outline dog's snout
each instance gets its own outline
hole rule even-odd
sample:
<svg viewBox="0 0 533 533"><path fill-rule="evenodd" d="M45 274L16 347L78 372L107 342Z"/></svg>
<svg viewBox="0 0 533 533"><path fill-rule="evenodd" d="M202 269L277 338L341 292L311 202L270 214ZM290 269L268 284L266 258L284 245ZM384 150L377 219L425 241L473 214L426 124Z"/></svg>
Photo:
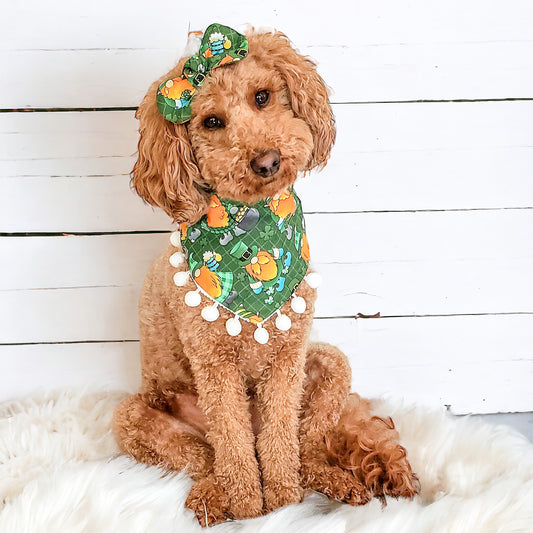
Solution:
<svg viewBox="0 0 533 533"><path fill-rule="evenodd" d="M270 149L260 153L250 161L250 165L254 173L262 177L269 177L275 174L280 169L280 152L276 149Z"/></svg>

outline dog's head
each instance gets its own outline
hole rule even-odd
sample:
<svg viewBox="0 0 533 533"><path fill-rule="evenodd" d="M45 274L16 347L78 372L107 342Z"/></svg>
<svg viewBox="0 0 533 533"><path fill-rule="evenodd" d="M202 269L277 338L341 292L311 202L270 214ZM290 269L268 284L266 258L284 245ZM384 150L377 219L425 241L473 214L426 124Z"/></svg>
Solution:
<svg viewBox="0 0 533 533"><path fill-rule="evenodd" d="M207 211L211 194L215 191L220 197L250 203L272 196L293 184L299 172L325 166L335 138L335 124L328 98L327 90L313 63L296 52L281 33L249 34L249 56L244 60L212 70L193 99L190 123L176 124L168 121L159 113L156 103L156 93L161 81L181 75L185 58L170 72L153 84L138 110L140 136L137 161L134 168L132 183L138 194L152 205L160 207L177 222L194 223Z"/></svg>

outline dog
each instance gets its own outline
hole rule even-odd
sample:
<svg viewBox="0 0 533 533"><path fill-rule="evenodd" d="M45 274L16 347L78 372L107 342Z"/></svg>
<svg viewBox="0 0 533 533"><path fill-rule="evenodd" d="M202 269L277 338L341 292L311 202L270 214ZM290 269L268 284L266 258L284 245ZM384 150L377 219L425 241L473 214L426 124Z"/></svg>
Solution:
<svg viewBox="0 0 533 533"><path fill-rule="evenodd" d="M297 206L292 187L299 173L322 168L329 158L336 132L328 91L313 62L297 53L283 33L247 33L247 49L234 61L202 73L202 84L185 93L184 103L193 91L187 123L167 121L157 103L160 94L168 98L175 82L184 86L184 57L176 67L152 85L137 111L140 135L137 160L132 175L133 188L147 202L162 209L182 228L147 273L139 301L142 390L119 404L114 415L114 433L121 450L141 462L187 472L195 481L186 502L204 527L225 520L251 518L300 501L305 490L313 490L353 505L364 504L374 496L414 497L417 482L391 420L372 416L369 402L350 392L351 372L346 356L332 345L309 342L316 291L309 275L293 286L294 292L278 311L276 321L251 313L232 312L227 306L233 292L225 290L220 251L181 253L181 244L186 240L191 247L202 230L216 231L221 250L229 250L241 266L235 274L249 291L265 296L278 292L284 267L297 260L283 246L261 251L245 244L241 238L260 217L249 206L260 205L272 212L275 229L294 241L293 219ZM201 62L228 46L217 32ZM299 236L299 260L310 261L306 235ZM224 207L224 198L238 203L236 211ZM232 220L234 229L224 230Z"/></svg>

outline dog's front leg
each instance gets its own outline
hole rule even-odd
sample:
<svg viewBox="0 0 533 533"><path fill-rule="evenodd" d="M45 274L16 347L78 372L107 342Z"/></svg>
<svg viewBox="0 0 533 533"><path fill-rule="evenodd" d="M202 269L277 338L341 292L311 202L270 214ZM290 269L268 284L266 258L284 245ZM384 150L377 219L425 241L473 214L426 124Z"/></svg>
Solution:
<svg viewBox="0 0 533 533"><path fill-rule="evenodd" d="M271 365L267 370L263 379L258 383L256 392L257 404L262 419L262 427L257 440L257 450L262 473L263 491L266 512L271 511L279 507L301 501L302 493L300 486L299 473L300 465L298 432L300 401L301 397L305 357L305 350L301 342L285 343L278 351Z"/></svg>
<svg viewBox="0 0 533 533"><path fill-rule="evenodd" d="M201 361L192 359L191 364L197 388L199 404L207 418L209 428L207 437L214 450L214 467L212 476L199 481L192 489L186 505L194 511L202 524L207 516L207 523L213 523L223 520L226 514L235 519L249 518L261 515L263 504L259 469L255 454L255 440L252 428L247 394L242 376L231 357L226 357L221 347L211 351L204 346ZM208 508L212 502L212 508Z"/></svg>

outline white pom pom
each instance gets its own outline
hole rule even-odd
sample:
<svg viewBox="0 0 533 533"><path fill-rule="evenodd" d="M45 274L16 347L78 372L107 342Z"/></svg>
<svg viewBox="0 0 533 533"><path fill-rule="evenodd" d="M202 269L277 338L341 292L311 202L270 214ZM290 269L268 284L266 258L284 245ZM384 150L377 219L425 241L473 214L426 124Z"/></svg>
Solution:
<svg viewBox="0 0 533 533"><path fill-rule="evenodd" d="M189 272L187 271L179 271L174 274L173 279L175 285L179 287L185 286L189 279Z"/></svg>
<svg viewBox="0 0 533 533"><path fill-rule="evenodd" d="M206 307L201 310L201 315L204 319L205 320L209 322L213 322L219 318L220 314L216 305Z"/></svg>
<svg viewBox="0 0 533 533"><path fill-rule="evenodd" d="M279 314L276 319L275 324L277 328L278 329L282 331L286 331L290 329L292 324L291 319L287 315Z"/></svg>
<svg viewBox="0 0 533 533"><path fill-rule="evenodd" d="M305 301L302 297L296 296L292 298L291 303L291 307L294 312L300 314L304 313L306 310L306 303Z"/></svg>
<svg viewBox="0 0 533 533"><path fill-rule="evenodd" d="M265 344L268 342L269 338L269 334L267 330L261 327L259 327L255 330L254 335L254 337L256 341L260 344Z"/></svg>
<svg viewBox="0 0 533 533"><path fill-rule="evenodd" d="M226 329L229 335L234 336L235 336L239 335L242 329L241 323L240 323L239 319L235 318L231 318L226 321Z"/></svg>
<svg viewBox="0 0 533 533"><path fill-rule="evenodd" d="M179 248L181 248L181 236L179 231L174 231L170 236L170 241L173 246Z"/></svg>
<svg viewBox="0 0 533 533"><path fill-rule="evenodd" d="M172 254L169 259L170 264L174 267L177 267L183 263L185 258L184 254L180 252L175 252L177 253Z"/></svg>
<svg viewBox="0 0 533 533"><path fill-rule="evenodd" d="M195 307L199 305L201 301L201 297L199 293L195 291L190 291L186 293L185 298L185 304L190 307Z"/></svg>
<svg viewBox="0 0 533 533"><path fill-rule="evenodd" d="M316 272L312 272L305 277L305 279L309 286L314 289L318 288L321 285L322 281L322 276Z"/></svg>

